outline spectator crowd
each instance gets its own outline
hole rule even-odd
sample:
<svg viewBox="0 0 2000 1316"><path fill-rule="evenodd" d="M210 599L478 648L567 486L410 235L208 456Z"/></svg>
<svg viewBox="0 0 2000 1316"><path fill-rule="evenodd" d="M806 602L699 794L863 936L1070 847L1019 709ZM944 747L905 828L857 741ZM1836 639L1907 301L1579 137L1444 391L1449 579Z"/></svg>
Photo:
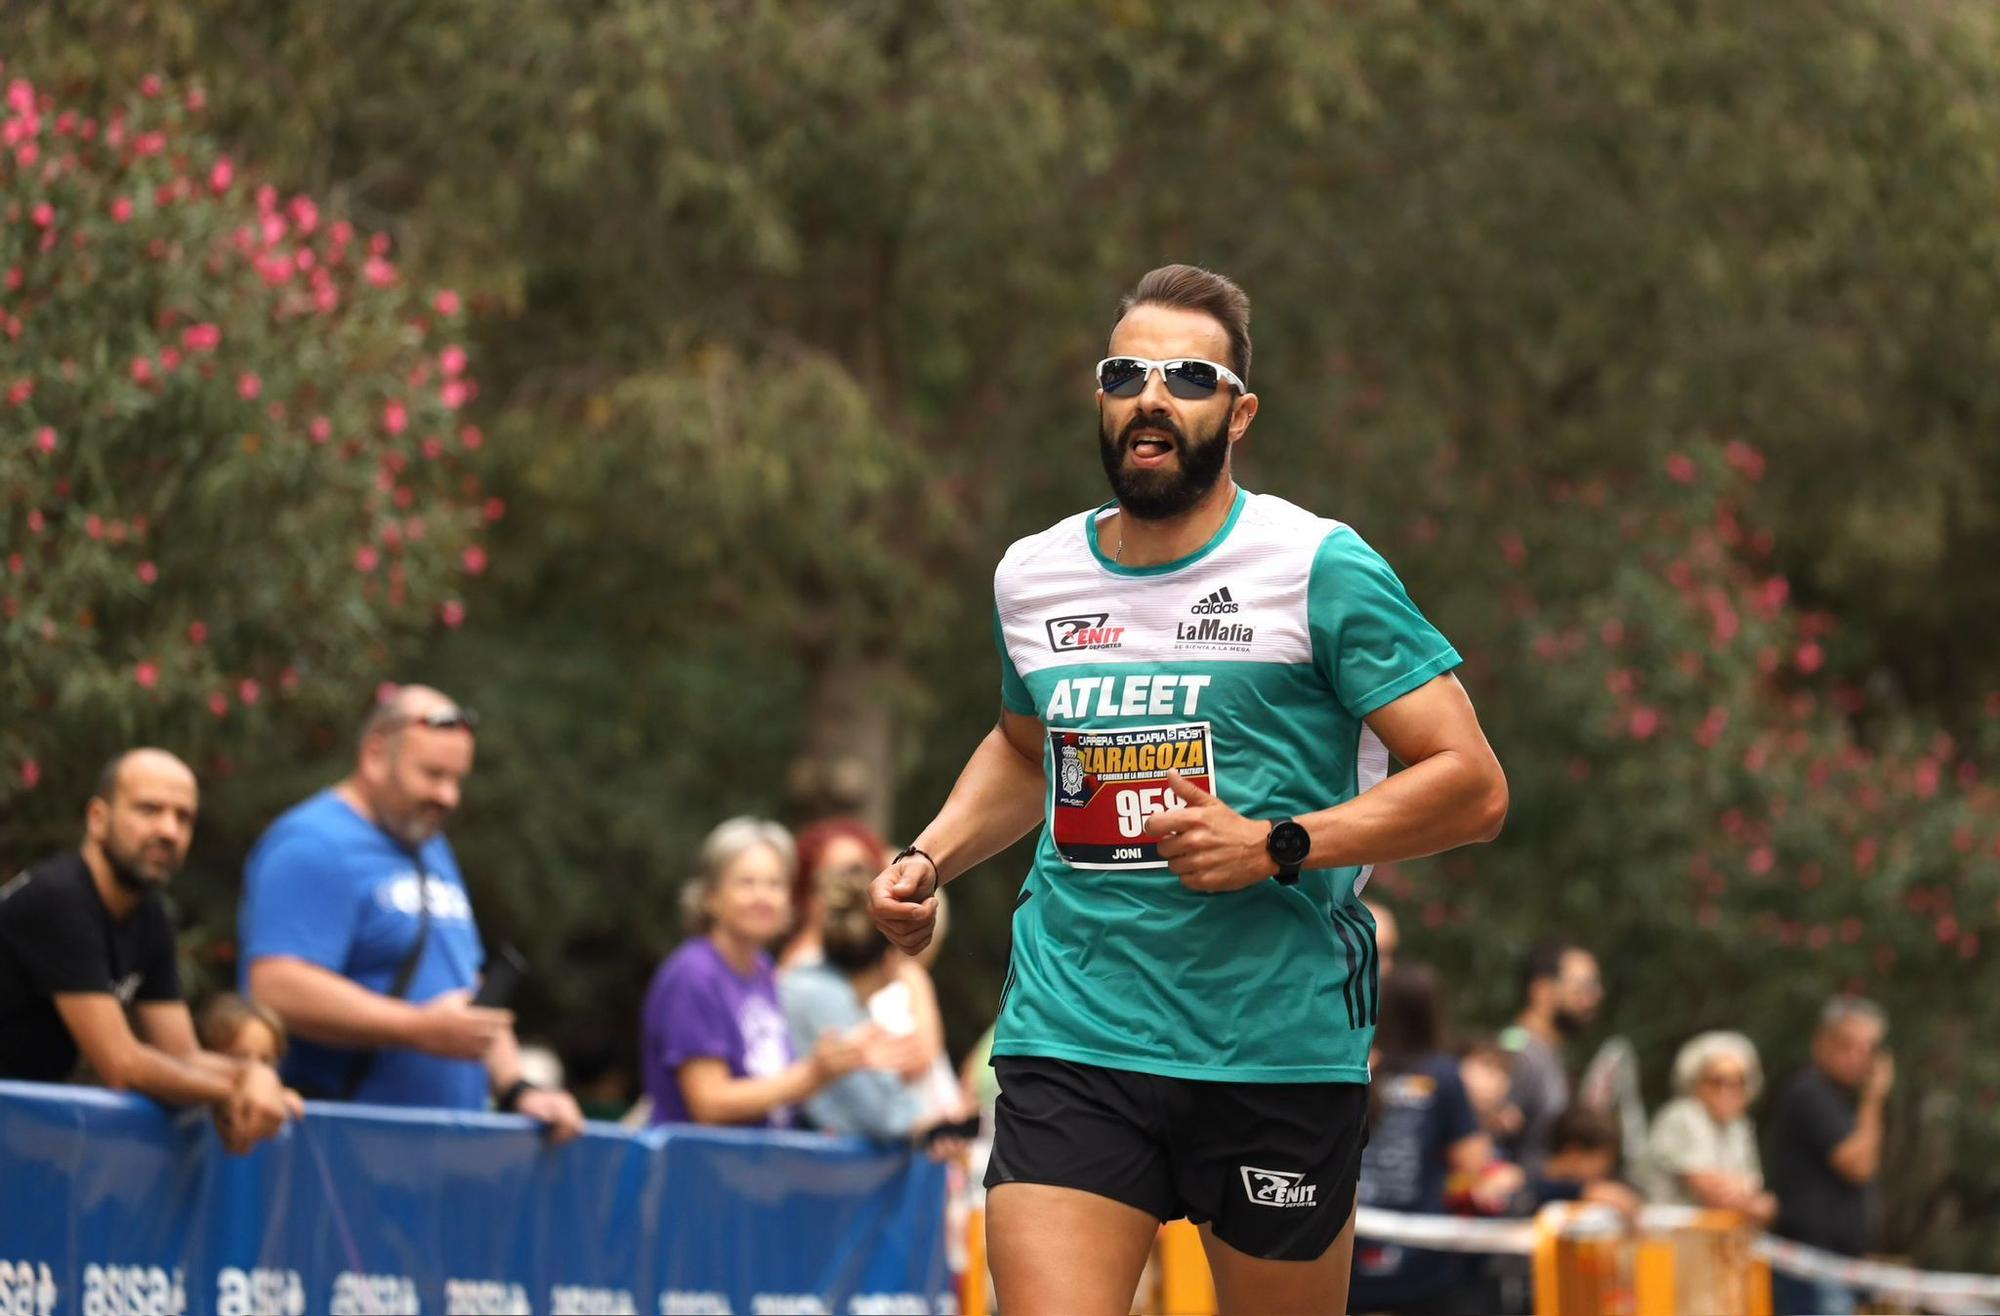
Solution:
<svg viewBox="0 0 2000 1316"><path fill-rule="evenodd" d="M365 717L348 774L273 821L246 861L239 918L239 991L213 996L196 1018L183 998L175 935L162 893L186 859L200 804L194 772L162 749L134 749L108 763L85 810L78 848L43 860L0 887L0 1078L97 1081L176 1105L206 1104L229 1149L243 1152L302 1114L304 1098L523 1113L564 1141L594 1117L813 1130L923 1148L956 1164L995 1097L982 1038L959 1073L950 1064L930 969L946 925L921 957L898 954L868 916L867 888L892 848L858 820L820 820L795 835L773 821L734 817L708 834L682 895L686 938L656 970L638 1024L641 1099L625 1111L610 1060L587 1061L566 1091L555 1066L518 1042L509 1003L519 964L486 946L445 831L475 762L476 716L437 690L410 685L390 692ZM1362 1205L1419 1214L1523 1215L1553 1201L1597 1202L1629 1215L1646 1202L1731 1210L1785 1238L1855 1257L1872 1245L1885 1103L1894 1081L1881 1010L1847 995L1826 1003L1807 1067L1779 1088L1762 1138L1750 1115L1766 1081L1756 1046L1740 1032L1705 1032L1685 1042L1671 1066L1673 1095L1629 1147L1625 1122L1572 1090L1570 1045L1592 1024L1604 994L1596 958L1580 943L1550 939L1522 957L1517 1017L1494 1035L1454 1036L1439 972L1402 954L1394 913L1375 906L1380 968L1370 1124L1358 1191ZM1505 1265L1363 1239L1355 1247L1354 1311L1500 1311L1516 1300ZM1777 1276L1778 1311L1851 1312L1855 1293Z"/></svg>

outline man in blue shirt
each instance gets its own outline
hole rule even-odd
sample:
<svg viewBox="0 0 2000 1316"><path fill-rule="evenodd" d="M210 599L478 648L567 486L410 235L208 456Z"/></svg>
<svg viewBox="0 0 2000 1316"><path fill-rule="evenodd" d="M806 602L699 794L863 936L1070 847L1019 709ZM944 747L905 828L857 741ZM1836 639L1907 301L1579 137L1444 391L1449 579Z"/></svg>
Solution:
<svg viewBox="0 0 2000 1316"><path fill-rule="evenodd" d="M582 1115L569 1094L537 1088L523 1080L511 1012L472 1003L486 958L463 882L443 830L474 762L474 717L435 689L406 685L378 703L363 725L352 775L284 813L265 833L249 857L240 916L244 987L278 1014L297 1040L284 1066L288 1079L311 1095L372 1103L484 1110L490 1093L498 1106L542 1120L560 1140L581 1131Z"/></svg>

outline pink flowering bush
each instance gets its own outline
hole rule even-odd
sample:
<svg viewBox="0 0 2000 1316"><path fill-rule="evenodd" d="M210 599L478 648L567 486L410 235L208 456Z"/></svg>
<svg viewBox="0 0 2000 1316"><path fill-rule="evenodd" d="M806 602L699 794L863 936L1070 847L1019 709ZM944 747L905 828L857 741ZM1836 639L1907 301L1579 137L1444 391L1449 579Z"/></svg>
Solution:
<svg viewBox="0 0 2000 1316"><path fill-rule="evenodd" d="M59 104L18 74L6 80L0 124L0 646L0 818L76 815L79 760L143 736L159 740L214 772L242 766L273 738L245 733L272 718L301 727L351 719L404 642L431 627L462 622L461 584L485 565L480 526L498 511L480 484L480 434L461 413L478 392L463 349L460 299L448 290L425 296L393 265L388 240L258 180L200 132L201 92L171 92L149 77L129 100L101 114ZM0 825L0 851L21 838L11 822Z"/></svg>
<svg viewBox="0 0 2000 1316"><path fill-rule="evenodd" d="M1886 1005L1903 1067L1892 1165L1892 1237L1909 1246L1948 1210L1975 1214L2000 1195L1991 1167L2000 1150L2000 1053L1971 1037L2000 1019L1982 992L2000 950L2000 792L1981 775L1979 745L1964 745L1880 692L1840 679L1843 633L1835 617L1799 599L1776 565L1775 540L1749 513L1766 458L1738 440L1666 454L1649 474L1548 481L1513 505L1509 529L1478 528L1497 552L1455 542L1445 556L1473 572L1438 610L1479 637L1466 674L1511 781L1514 810L1499 844L1388 872L1380 889L1469 982L1486 990L1470 1017L1502 1019L1515 1007L1511 963L1534 937L1563 932L1604 953L1610 1019L1639 1045L1660 1094L1675 1046L1700 1027L1740 1027L1755 1037L1778 1076L1803 1062L1811 1018L1829 993L1861 991Z"/></svg>

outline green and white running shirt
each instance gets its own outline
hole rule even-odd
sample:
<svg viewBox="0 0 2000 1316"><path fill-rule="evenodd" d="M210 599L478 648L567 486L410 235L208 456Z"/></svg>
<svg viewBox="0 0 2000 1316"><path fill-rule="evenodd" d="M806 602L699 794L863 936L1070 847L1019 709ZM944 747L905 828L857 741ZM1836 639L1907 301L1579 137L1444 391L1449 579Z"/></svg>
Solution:
<svg viewBox="0 0 2000 1316"><path fill-rule="evenodd" d="M1114 505L1075 515L1010 547L995 574L996 636L1002 654L1004 707L1043 721L1048 800L1043 833L1014 915L1014 943L993 1054L1039 1056L1176 1077L1241 1082L1365 1082L1377 1000L1374 926L1357 896L1367 871L1353 868L1304 872L1294 888L1268 880L1239 891L1207 895L1185 889L1142 833L1145 815L1173 805L1164 782L1174 768L1248 818L1270 820L1331 808L1383 780L1388 754L1361 719L1460 663L1458 652L1420 615L1387 563L1350 528L1274 497L1239 491L1227 520L1207 546L1177 561L1138 569L1115 564L1097 545L1096 524Z"/></svg>

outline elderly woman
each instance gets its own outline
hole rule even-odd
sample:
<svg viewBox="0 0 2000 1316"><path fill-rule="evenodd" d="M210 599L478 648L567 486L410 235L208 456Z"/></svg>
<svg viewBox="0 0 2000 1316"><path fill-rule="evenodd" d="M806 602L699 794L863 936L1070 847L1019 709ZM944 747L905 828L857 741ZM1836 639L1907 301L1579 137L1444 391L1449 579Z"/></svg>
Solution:
<svg viewBox="0 0 2000 1316"><path fill-rule="evenodd" d="M641 1041L642 1062L653 1124L683 1122L784 1127L792 1122L792 1108L860 1066L863 1046L878 1030L824 1033L806 1058L795 1060L767 945L785 930L789 918L794 849L790 835L777 823L738 817L718 825L703 843L697 876L684 890L684 913L691 936L659 967L644 1006Z"/></svg>
<svg viewBox="0 0 2000 1316"><path fill-rule="evenodd" d="M1761 1088L1762 1072L1755 1046L1741 1033L1717 1031L1698 1035L1682 1046L1674 1064L1673 1081L1678 1096L1662 1108L1652 1123L1638 1175L1651 1201L1737 1211L1763 1225L1775 1214L1775 1197L1764 1189L1755 1136L1747 1111Z"/></svg>

